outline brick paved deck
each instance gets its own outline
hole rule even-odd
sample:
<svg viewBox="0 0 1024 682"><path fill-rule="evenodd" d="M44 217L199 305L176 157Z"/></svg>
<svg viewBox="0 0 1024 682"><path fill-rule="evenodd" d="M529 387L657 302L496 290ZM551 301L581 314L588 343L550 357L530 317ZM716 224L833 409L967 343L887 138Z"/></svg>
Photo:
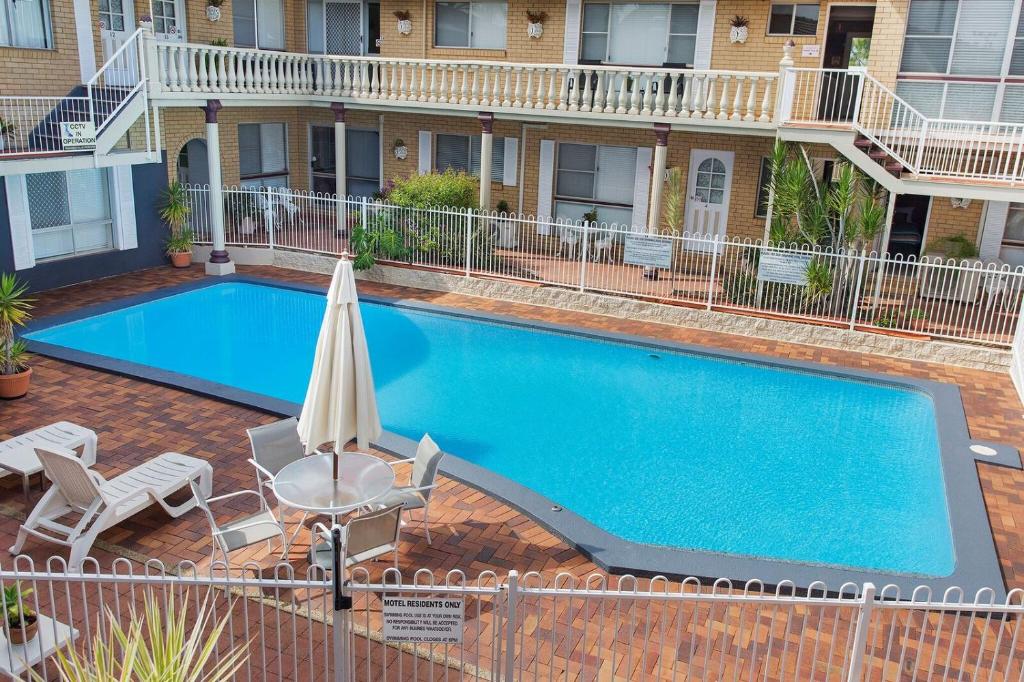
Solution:
<svg viewBox="0 0 1024 682"><path fill-rule="evenodd" d="M163 451L176 450L213 461L215 495L254 486L254 475L245 461L249 454L245 428L277 418L258 411L45 358L35 358L32 390L26 399L0 404L0 439L62 418L89 426L99 433L98 471L114 474ZM710 346L955 383L960 386L972 436L1024 447L1024 413L1008 376L980 371L670 327L464 296L360 283L363 292L427 301L438 304ZM433 545L428 545L418 516L403 532L399 563L404 571L427 566L438 574L458 568L473 576L487 569L502 575L511 569L552 573L557 569L581 577L598 570L591 562L519 512L461 483L443 479L430 508ZM154 508L102 534L94 555L104 564L118 556L150 556L171 562L181 560L208 561L210 547L209 528L198 511L172 521ZM981 464L979 473L1007 587L1024 587L1024 531L1016 520L1024 511L1024 472ZM40 294L35 314L41 316L203 277L201 267L179 271L162 268ZM0 480L0 549L10 546L26 509L18 479L9 477ZM327 285L328 278L267 267L241 268L246 273ZM30 541L25 550L38 560L50 555L56 547ZM269 565L273 559L260 547L248 556ZM304 568L302 545L289 558L299 568ZM378 575L386 564L370 569ZM252 509L238 504L237 513Z"/></svg>

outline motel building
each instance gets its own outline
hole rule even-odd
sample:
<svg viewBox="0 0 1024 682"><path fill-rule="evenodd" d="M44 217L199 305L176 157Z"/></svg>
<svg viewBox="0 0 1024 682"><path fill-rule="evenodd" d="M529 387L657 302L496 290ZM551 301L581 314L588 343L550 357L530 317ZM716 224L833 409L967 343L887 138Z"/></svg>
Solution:
<svg viewBox="0 0 1024 682"><path fill-rule="evenodd" d="M668 171L678 169L684 218L674 228L725 239L764 239L769 220L768 157L777 138L800 145L825 183L843 156L882 188L887 198L886 228L876 248L893 257L922 257L936 240L959 236L974 245L979 263L1024 265L1024 23L1019 0L889 0L821 3L736 0L665 2L473 0L227 0L217 7L200 0L0 0L0 114L6 126L0 149L0 270L15 272L38 290L162 264L166 228L158 218L159 192L174 180L209 188L212 273L231 271L239 249L224 244L223 186L372 198L389 180L451 168L480 177L480 208L569 222L596 213L597 221L647 233L664 230ZM211 248L198 247L195 259L206 260Z"/></svg>

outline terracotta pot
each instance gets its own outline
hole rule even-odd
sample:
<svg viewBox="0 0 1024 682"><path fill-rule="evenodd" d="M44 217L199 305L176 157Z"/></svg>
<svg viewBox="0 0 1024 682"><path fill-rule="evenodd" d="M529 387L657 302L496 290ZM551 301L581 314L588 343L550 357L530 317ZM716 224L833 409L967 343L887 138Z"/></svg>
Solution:
<svg viewBox="0 0 1024 682"><path fill-rule="evenodd" d="M23 372L9 375L0 375L0 399L13 399L20 398L27 394L29 387L32 373L32 369L30 368Z"/></svg>
<svg viewBox="0 0 1024 682"><path fill-rule="evenodd" d="M178 268L186 268L191 266L192 256L191 252L177 252L169 254L173 267Z"/></svg>
<svg viewBox="0 0 1024 682"><path fill-rule="evenodd" d="M31 641L36 637L38 626L38 621L34 621L24 627L20 628L10 627L9 631L11 643L17 645L24 644Z"/></svg>

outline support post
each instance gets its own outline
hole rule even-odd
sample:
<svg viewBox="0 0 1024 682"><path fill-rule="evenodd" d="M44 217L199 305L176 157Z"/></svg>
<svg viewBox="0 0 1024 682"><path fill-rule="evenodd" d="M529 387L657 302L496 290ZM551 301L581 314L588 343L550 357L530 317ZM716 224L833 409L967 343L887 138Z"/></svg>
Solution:
<svg viewBox="0 0 1024 682"><path fill-rule="evenodd" d="M333 682L348 682L351 677L350 673L352 663L348 649L350 617L353 604L351 595L346 594L344 588L344 547L341 536L341 528L335 524L331 530L332 542L332 573L333 593L332 646L334 661Z"/></svg>
<svg viewBox="0 0 1024 682"><path fill-rule="evenodd" d="M590 225L588 221L584 221L582 232L582 238L579 280L579 292L585 291L586 281L586 265L588 258Z"/></svg>
<svg viewBox="0 0 1024 682"><path fill-rule="evenodd" d="M864 584L862 596L862 604L857 617L853 644L850 657L850 664L846 680L850 682L862 682L863 667L866 650L867 638L870 625L876 591L875 585L869 582Z"/></svg>
<svg viewBox="0 0 1024 682"><path fill-rule="evenodd" d="M489 112L481 112L478 116L481 126L480 182L480 209L484 212L489 212L491 203L491 176L493 141L493 130L494 114Z"/></svg>
<svg viewBox="0 0 1024 682"><path fill-rule="evenodd" d="M889 192L886 213L883 237L879 247L878 262L878 267L876 272L871 311L871 321L873 322L876 318L878 304L881 297L881 291L884 280L886 265L888 258L888 246L891 232L895 206L898 196L893 192Z"/></svg>
<svg viewBox="0 0 1024 682"><path fill-rule="evenodd" d="M669 124L659 123L654 125L654 130L656 138L656 144L653 157L652 172L652 182L647 223L648 233L658 234L661 220L661 207L667 162L667 146L670 129Z"/></svg>
<svg viewBox="0 0 1024 682"><path fill-rule="evenodd" d="M473 209L466 209L465 228L465 276L470 278L471 269L472 247L473 215ZM486 220L486 215L481 213L481 221Z"/></svg>
<svg viewBox="0 0 1024 682"><path fill-rule="evenodd" d="M849 327L851 330L856 329L858 306L864 282L864 276L866 265L866 256L865 251L861 250L855 286L851 298L849 316L850 320Z"/></svg>
<svg viewBox="0 0 1024 682"><path fill-rule="evenodd" d="M786 122L791 117L796 85L795 81L796 73L791 69L794 65L793 52L796 43L791 39L784 42L783 49L784 55L779 64L779 81L777 89L777 97L775 113L775 123L780 124Z"/></svg>
<svg viewBox="0 0 1024 682"><path fill-rule="evenodd" d="M515 679L514 671L515 653L515 636L517 625L518 579L518 572L514 569L509 571L508 576L507 603L507 615L504 633L504 669L501 678L502 682L510 682Z"/></svg>
<svg viewBox="0 0 1024 682"><path fill-rule="evenodd" d="M339 236L343 234L346 225L348 209L347 199L346 150L346 124L345 120L346 108L342 102L334 102L330 106L334 116L335 174L336 178L335 187L335 207L336 231Z"/></svg>
<svg viewBox="0 0 1024 682"><path fill-rule="evenodd" d="M706 308L709 312L712 309L714 300L714 289L716 282L716 278L718 259L720 246L719 239L719 235L715 234L713 237L711 266L708 288L708 292L706 304Z"/></svg>
<svg viewBox="0 0 1024 682"><path fill-rule="evenodd" d="M207 275L227 275L235 272L235 266L228 256L225 243L224 204L221 164L221 153L219 145L219 130L217 118L219 111L223 106L219 100L208 100L206 105L201 109L205 112L209 187L209 216L211 231L212 248L209 260L204 267Z"/></svg>

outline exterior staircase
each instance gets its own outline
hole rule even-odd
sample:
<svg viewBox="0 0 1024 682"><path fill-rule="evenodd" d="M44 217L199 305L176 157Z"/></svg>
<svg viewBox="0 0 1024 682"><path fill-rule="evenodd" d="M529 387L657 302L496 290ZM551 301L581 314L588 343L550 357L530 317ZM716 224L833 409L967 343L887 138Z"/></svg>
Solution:
<svg viewBox="0 0 1024 682"><path fill-rule="evenodd" d="M862 134L859 133L853 144L887 172L897 179L907 170L902 163L895 159L887 152Z"/></svg>

